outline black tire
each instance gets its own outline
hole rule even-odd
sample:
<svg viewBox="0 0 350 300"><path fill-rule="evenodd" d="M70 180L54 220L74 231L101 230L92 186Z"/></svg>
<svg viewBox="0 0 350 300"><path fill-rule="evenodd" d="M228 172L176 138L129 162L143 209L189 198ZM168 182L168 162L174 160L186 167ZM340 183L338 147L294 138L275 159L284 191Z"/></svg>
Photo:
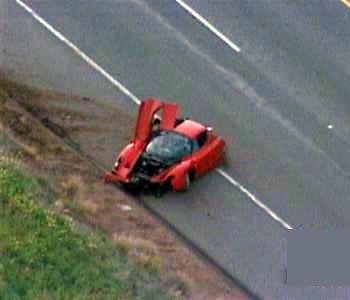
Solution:
<svg viewBox="0 0 350 300"><path fill-rule="evenodd" d="M195 170L193 169L189 171L189 175L190 181L191 182L194 180L196 175L195 174Z"/></svg>
<svg viewBox="0 0 350 300"><path fill-rule="evenodd" d="M131 194L135 196L138 196L141 192L141 188L138 186L133 184L127 183L123 183L122 186L124 190Z"/></svg>
<svg viewBox="0 0 350 300"><path fill-rule="evenodd" d="M157 188L156 186L155 192L154 194L156 198L161 198L163 196L164 192L164 190L162 186L158 186Z"/></svg>
<svg viewBox="0 0 350 300"><path fill-rule="evenodd" d="M156 186L155 193L155 197L159 198L161 197L167 192L172 190L172 186L170 180L165 181L163 184L162 184L157 187Z"/></svg>

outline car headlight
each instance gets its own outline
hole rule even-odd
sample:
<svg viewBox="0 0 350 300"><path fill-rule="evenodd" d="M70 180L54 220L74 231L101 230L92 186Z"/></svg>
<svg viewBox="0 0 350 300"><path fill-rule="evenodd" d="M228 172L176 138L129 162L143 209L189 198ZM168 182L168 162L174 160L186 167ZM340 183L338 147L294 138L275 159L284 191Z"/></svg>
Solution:
<svg viewBox="0 0 350 300"><path fill-rule="evenodd" d="M114 167L116 170L119 166L121 161L121 158L119 158L114 165Z"/></svg>

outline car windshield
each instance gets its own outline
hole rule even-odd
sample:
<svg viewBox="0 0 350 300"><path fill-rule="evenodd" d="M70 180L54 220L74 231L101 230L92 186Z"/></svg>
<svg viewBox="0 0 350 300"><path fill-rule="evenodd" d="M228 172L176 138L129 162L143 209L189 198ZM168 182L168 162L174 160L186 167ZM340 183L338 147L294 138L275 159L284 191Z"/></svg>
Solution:
<svg viewBox="0 0 350 300"><path fill-rule="evenodd" d="M164 162L169 163L173 163L177 161L182 158L182 157L191 153L192 148L190 139L184 136L172 131L161 131L160 134L153 138L146 148L145 152L149 155L157 158Z"/></svg>

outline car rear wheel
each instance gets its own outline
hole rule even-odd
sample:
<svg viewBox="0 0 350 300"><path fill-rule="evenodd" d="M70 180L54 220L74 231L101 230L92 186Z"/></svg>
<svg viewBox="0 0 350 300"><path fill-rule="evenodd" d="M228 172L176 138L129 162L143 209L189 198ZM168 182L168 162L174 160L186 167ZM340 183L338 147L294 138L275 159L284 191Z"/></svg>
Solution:
<svg viewBox="0 0 350 300"><path fill-rule="evenodd" d="M155 196L158 198L162 197L165 193L173 189L172 188L171 181L169 179L162 184L161 184L155 188Z"/></svg>

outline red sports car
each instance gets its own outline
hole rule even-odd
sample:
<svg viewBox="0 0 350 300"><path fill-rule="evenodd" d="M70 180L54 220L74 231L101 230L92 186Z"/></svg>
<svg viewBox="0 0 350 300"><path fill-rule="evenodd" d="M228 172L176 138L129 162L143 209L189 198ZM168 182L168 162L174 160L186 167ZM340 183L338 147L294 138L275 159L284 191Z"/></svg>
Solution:
<svg viewBox="0 0 350 300"><path fill-rule="evenodd" d="M189 188L190 182L218 166L223 158L225 143L223 139L213 134L212 129L197 122L187 119L178 119L179 108L176 104L163 102L153 97L143 100L140 106L133 140L121 151L112 170L104 175L105 182L117 182L128 186L146 188L154 188L158 195L169 189L176 191L183 191ZM161 112L161 118L156 114Z"/></svg>

